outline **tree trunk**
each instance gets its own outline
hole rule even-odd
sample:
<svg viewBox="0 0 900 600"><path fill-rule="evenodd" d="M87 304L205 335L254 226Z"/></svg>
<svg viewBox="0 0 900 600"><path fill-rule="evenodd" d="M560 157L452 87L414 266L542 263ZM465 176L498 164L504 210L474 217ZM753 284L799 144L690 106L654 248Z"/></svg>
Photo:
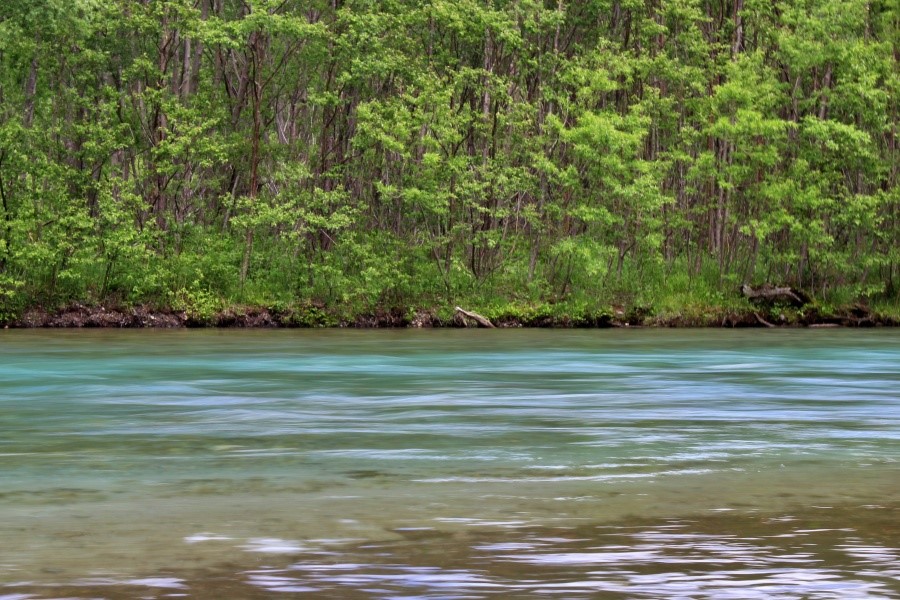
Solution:
<svg viewBox="0 0 900 600"><path fill-rule="evenodd" d="M35 54L30 63L28 76L26 81L24 90L25 98L23 120L23 124L26 129L31 128L33 122L37 82L38 66L38 57L39 47L36 42Z"/></svg>

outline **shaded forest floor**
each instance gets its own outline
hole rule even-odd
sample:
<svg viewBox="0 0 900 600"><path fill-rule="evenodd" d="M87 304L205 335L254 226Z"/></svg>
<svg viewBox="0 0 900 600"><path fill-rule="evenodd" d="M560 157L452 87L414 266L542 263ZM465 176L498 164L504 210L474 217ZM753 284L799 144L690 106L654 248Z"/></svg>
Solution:
<svg viewBox="0 0 900 600"><path fill-rule="evenodd" d="M348 316L323 306L309 305L279 309L264 307L238 306L204 315L168 309L157 309L146 306L124 307L91 306L75 303L56 310L34 308L2 324L6 328L283 328L341 327L346 328L407 328L476 327L477 323L456 313L450 308L415 309L385 308ZM514 310L487 312L486 316L498 328L532 327L537 328L691 327L760 328L785 327L868 327L900 325L900 317L893 311L887 312L857 305L826 309L810 306L799 309L779 306L713 307L683 312L655 312L637 307L619 308L574 314L549 310Z"/></svg>

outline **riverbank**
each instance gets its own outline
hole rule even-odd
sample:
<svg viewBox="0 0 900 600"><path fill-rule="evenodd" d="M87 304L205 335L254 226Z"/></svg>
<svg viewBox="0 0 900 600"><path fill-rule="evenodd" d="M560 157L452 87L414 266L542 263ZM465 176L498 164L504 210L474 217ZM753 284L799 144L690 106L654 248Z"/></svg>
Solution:
<svg viewBox="0 0 900 600"><path fill-rule="evenodd" d="M328 327L349 328L454 328L477 327L478 323L448 308L413 309L391 308L349 315L319 305L305 305L287 308L236 306L204 314L145 306L123 307L91 306L77 303L53 310L34 308L3 323L4 328L314 328ZM649 309L616 307L593 311L569 312L548 307L508 307L482 310L482 314L497 328L547 328L710 327L733 328L822 327L872 327L900 325L900 319L895 315L860 305L825 309L809 306L799 309L777 307L704 307L681 311L653 311Z"/></svg>

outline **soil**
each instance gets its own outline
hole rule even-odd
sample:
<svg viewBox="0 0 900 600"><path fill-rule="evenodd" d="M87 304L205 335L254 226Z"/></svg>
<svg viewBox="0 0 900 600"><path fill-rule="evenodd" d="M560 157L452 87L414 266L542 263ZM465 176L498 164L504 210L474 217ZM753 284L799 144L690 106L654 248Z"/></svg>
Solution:
<svg viewBox="0 0 900 600"><path fill-rule="evenodd" d="M179 311L154 309L146 306L117 308L72 304L58 310L29 309L21 317L3 324L7 328L175 328L198 327L247 328L315 327L394 328L474 327L475 323L458 314L449 319L442 319L433 311L410 312L399 309L381 309L348 319L331 316L325 307L315 306L296 310L278 311L260 307L232 308L204 318ZM611 314L572 316L539 315L532 317L510 315L495 317L492 321L497 328L530 327L535 328L688 327L762 328L775 327L867 327L900 325L896 319L876 314L861 306L852 306L826 315L812 306L801 312L772 310L721 311L698 316L672 315L655 315L646 310L616 310Z"/></svg>

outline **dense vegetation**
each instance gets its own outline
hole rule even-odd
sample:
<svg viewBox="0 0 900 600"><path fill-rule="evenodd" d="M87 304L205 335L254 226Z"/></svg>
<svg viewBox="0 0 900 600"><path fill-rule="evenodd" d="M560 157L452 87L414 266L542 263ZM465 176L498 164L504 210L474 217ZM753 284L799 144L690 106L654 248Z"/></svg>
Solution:
<svg viewBox="0 0 900 600"><path fill-rule="evenodd" d="M896 306L900 292L900 156L897 133L900 82L900 5L890 0L2 0L0 24L0 317L71 302L171 307L203 313L229 306L323 306L340 311L468 305L496 313L553 305L575 313L639 307L658 313L699 310L732 302L742 281L797 285L825 305L864 301Z"/></svg>

